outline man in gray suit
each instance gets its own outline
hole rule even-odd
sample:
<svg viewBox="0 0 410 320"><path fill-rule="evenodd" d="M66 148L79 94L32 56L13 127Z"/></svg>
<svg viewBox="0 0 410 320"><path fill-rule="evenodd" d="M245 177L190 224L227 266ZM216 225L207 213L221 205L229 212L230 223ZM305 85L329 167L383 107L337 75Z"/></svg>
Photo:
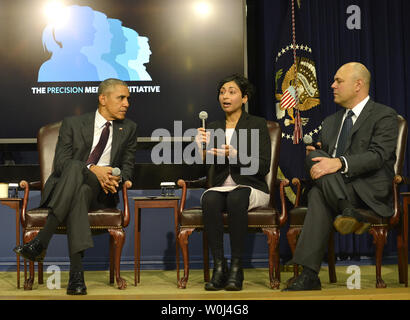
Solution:
<svg viewBox="0 0 410 320"><path fill-rule="evenodd" d="M40 207L49 207L49 213L45 227L40 232L37 237L25 245L16 247L14 251L20 254L25 258L34 261L42 261L44 257L50 240L59 225L64 222L67 227L67 234L70 258L70 278L66 294L86 294L82 262L84 250L94 246L88 219L88 211L116 206L119 200L117 191L122 181L130 187L134 168L137 139L137 126L133 121L124 118L129 107L128 99L130 95L127 84L119 79L107 79L100 84L98 92L98 110L83 115L70 117L63 120L60 130L54 158L53 171L44 186ZM120 168L121 176L113 175L112 169L116 167Z"/></svg>
<svg viewBox="0 0 410 320"><path fill-rule="evenodd" d="M393 214L391 185L394 175L395 153L398 131L397 113L391 108L373 101L369 97L370 73L364 65L356 62L344 64L337 72L332 86L335 102L345 108L324 119L318 142L320 149L311 146L307 147L306 167L314 184L308 194L308 208L301 234L291 263L295 263L303 266L303 272L289 284L283 291L320 290L321 286L318 275L332 226L341 234L362 234L369 229L370 224L355 208L369 208L379 215L387 218Z"/></svg>

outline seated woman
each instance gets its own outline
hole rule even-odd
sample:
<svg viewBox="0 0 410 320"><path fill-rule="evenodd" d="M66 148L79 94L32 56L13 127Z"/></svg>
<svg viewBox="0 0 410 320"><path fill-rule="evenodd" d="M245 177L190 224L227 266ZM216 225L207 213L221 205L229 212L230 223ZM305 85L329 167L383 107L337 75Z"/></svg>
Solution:
<svg viewBox="0 0 410 320"><path fill-rule="evenodd" d="M208 167L208 174L212 171L212 177L208 177L212 187L205 191L201 199L204 227L207 234L209 246L214 259L214 267L211 281L205 284L205 290L224 290L237 291L242 289L243 276L242 259L248 226L248 210L261 206L269 205L269 191L264 176L269 173L271 157L271 143L265 119L250 115L244 110L244 106L250 97L253 89L252 84L243 76L236 74L222 80L218 86L218 100L222 109L225 113L225 119L213 122L205 129L199 127L196 141L199 148L207 147L203 150L203 157ZM224 255L223 236L224 229L222 212L227 212L229 228L231 251L231 263L229 271Z"/></svg>

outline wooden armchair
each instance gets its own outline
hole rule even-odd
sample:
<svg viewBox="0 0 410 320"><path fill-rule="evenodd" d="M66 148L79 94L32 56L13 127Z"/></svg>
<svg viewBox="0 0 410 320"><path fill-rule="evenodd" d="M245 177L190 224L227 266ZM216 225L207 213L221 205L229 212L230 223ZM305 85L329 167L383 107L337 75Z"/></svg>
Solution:
<svg viewBox="0 0 410 320"><path fill-rule="evenodd" d="M408 179L401 177L407 140L408 129L407 122L402 116L398 116L398 137L396 151L396 162L394 168L396 175L392 182L392 186L394 210L393 216L388 218L382 217L377 217L369 210L357 208L361 213L368 218L371 223L371 227L368 232L373 235L373 242L376 247L376 288L385 288L386 285L381 276L381 266L383 253L383 249L387 239L387 234L390 229L397 229L397 235L398 262L399 278L399 282L408 286L408 263L407 259L408 223L407 210L402 212L400 203L399 190L400 184L408 183ZM289 244L293 253L296 247L297 238L302 229L304 220L307 210L306 204L301 204L302 190L307 182L297 178L294 178L291 183L297 187L295 206L289 212L290 227L287 234ZM333 231L329 239L328 255L329 261L329 274L330 282L336 282L335 263L335 257L333 239ZM294 275L298 275L298 268L296 264L294 267Z"/></svg>
<svg viewBox="0 0 410 320"><path fill-rule="evenodd" d="M265 178L270 190L270 199L269 206L265 208L256 208L248 212L248 230L255 232L262 232L267 235L269 247L269 271L270 287L273 289L279 289L280 283L279 255L279 242L280 228L286 222L287 216L284 193L284 187L290 183L286 180L278 181L276 177L279 159L279 154L281 135L281 128L277 122L268 121L268 127L271 140L272 154L270 169L269 173ZM180 246L182 251L184 264L184 276L180 279L179 272L179 261L177 261L178 268L177 272L178 284L178 288L186 288L189 275L189 266L188 243L189 237L193 231L203 231L202 211L201 207L185 208L185 204L188 188L205 188L209 187L206 178L201 180L191 181L178 180L178 184L182 189L182 196L180 204L178 220L179 231L177 237ZM206 234L203 233L204 276L205 282L209 281L209 255ZM281 203L281 213L276 207L275 195L277 190L279 186ZM224 213L224 222L225 230L227 230L227 213Z"/></svg>
<svg viewBox="0 0 410 320"><path fill-rule="evenodd" d="M61 122L45 125L39 131L37 138L39 156L41 181L33 182L29 183L24 180L20 182L20 187L24 189L24 195L23 204L21 212L21 223L23 227L23 243L27 243L33 239L45 225L48 214L48 208L37 208L29 210L27 208L30 190L41 190L52 171L53 160ZM124 228L128 225L130 216L129 211L127 190L124 184L122 190L122 195L124 206L124 211L114 208L88 212L91 230L93 234L110 233L110 283L114 283L114 271L118 288L121 289L126 289L126 281L120 277L120 261L122 249L125 238ZM34 262L29 261L30 275L27 280L26 262L24 263L25 277L24 290L31 290L34 280ZM43 263L38 262L38 280L39 284L43 284ZM57 233L66 234L66 227L62 224L57 228Z"/></svg>

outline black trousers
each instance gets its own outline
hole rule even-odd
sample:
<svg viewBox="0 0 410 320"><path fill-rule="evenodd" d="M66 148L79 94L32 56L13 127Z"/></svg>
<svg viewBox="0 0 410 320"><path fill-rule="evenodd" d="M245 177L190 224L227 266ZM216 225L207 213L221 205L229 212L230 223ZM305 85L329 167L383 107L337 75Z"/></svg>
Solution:
<svg viewBox="0 0 410 320"><path fill-rule="evenodd" d="M84 166L83 162L75 160L70 160L66 165L46 204L44 205L52 209L52 214L57 218L60 223L65 223L67 230L68 245L70 255L80 252L93 246L93 242L88 217L88 211L117 206L115 199L112 194L106 195L103 191L96 176Z"/></svg>
<svg viewBox="0 0 410 320"><path fill-rule="evenodd" d="M320 268L328 242L329 236L333 226L333 221L336 215L340 214L338 206L340 200L347 200L355 207L367 208L367 207L355 192L353 188L349 182L344 180L342 174L338 172L332 174L326 175L314 181L314 185L308 193L308 208L301 234L298 240L295 252L291 262L302 265L319 272ZM306 159L306 167L309 172L314 163L311 159L315 157L330 157L328 154L320 150L309 152L309 156Z"/></svg>
<svg viewBox="0 0 410 320"><path fill-rule="evenodd" d="M251 190L249 187L235 189L229 192L207 191L202 198L202 202L204 229L207 235L208 244L214 259L221 259L224 257L223 236L224 232L223 217L223 212L228 212L228 225L230 237L231 257L241 259L242 257L247 233L249 197Z"/></svg>

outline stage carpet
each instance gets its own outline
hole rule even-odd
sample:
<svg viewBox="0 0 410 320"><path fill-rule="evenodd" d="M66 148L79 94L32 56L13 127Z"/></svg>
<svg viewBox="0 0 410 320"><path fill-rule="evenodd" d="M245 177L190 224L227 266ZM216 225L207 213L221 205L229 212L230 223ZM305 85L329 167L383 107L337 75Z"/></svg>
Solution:
<svg viewBox="0 0 410 320"><path fill-rule="evenodd" d="M126 290L120 290L114 285L109 284L109 271L85 271L85 279L89 295L83 296L66 296L66 288L68 280L68 272L61 272L61 289L49 289L46 282L55 283L50 274L46 274L47 266L45 266L44 277L44 284L39 285L36 280L31 291L16 288L16 272L0 272L0 300L23 300L27 299L44 300L75 299L88 299L99 300L103 299L118 300L234 300L291 300L295 299L312 300L410 300L410 288L405 288L403 284L398 284L398 274L397 265L384 265L382 269L382 276L387 285L386 289L375 289L375 266L360 266L360 289L347 289L347 282L351 274L347 273L347 266L336 266L337 283L329 284L328 270L326 266L322 268L320 274L322 285L322 291L290 292L269 289L268 270L263 268L251 269L245 269L245 279L242 291L238 292L219 291L215 292L204 291L203 270L191 270L188 284L186 289L178 289L176 283L176 271L146 270L141 270L141 280L138 286L134 286L134 272L127 270L121 272L122 276L128 283ZM285 287L286 281L292 276L292 272L285 270L281 275L281 289ZM21 275L21 284L24 280L23 272Z"/></svg>

